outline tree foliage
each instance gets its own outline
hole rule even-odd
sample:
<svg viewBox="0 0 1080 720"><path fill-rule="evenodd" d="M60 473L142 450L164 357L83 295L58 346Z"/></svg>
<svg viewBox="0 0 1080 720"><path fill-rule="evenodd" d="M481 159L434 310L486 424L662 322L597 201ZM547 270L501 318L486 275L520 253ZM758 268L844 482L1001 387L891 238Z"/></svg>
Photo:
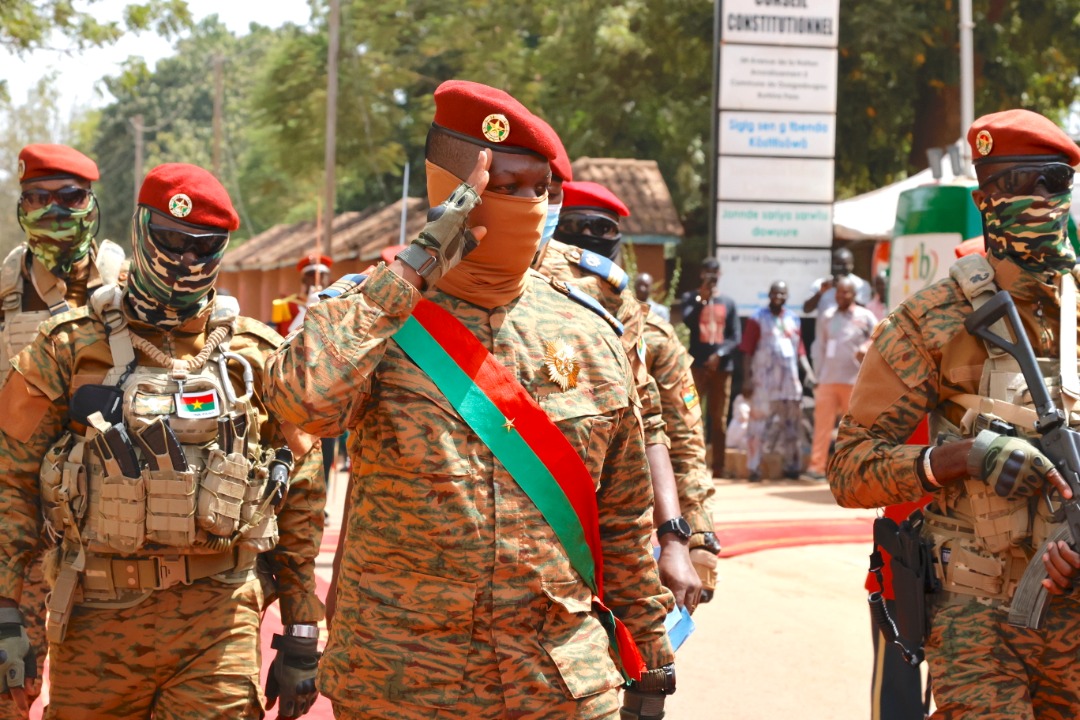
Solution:
<svg viewBox="0 0 1080 720"><path fill-rule="evenodd" d="M4 0L0 4L0 45L18 53L49 47L56 33L71 42L74 50L111 44L126 32L151 30L163 36L171 36L190 25L191 19L186 0L147 0L125 6L123 13L123 22L103 21L96 16L95 7L99 0Z"/></svg>
<svg viewBox="0 0 1080 720"><path fill-rule="evenodd" d="M959 94L959 51L958 6L956 0L913 0L901 4L879 0L841 2L837 148L837 183L840 196L868 191L926 166L925 149L947 145L961 138L966 129L961 128ZM973 0L975 87L975 115L1022 106L1061 121L1078 95L1077 78L1080 72L1080 0L1051 0L1035 3L1018 0Z"/></svg>

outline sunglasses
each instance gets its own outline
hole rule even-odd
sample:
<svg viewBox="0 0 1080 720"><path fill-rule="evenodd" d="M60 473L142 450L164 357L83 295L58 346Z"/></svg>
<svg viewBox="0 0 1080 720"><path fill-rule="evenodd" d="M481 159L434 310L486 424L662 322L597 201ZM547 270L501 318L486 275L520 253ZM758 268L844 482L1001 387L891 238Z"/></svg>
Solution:
<svg viewBox="0 0 1080 720"><path fill-rule="evenodd" d="M85 206L92 192L88 189L76 186L65 186L60 188L51 190L42 188L32 188L24 190L21 194L20 201L26 208L35 209L45 207L50 204L55 204L69 208L76 208Z"/></svg>
<svg viewBox="0 0 1080 720"><path fill-rule="evenodd" d="M1033 195L1040 182L1051 195L1070 191L1074 174L1073 168L1065 163L1041 163L1030 165L1015 165L989 175L980 185L985 190L996 191L1012 195Z"/></svg>
<svg viewBox="0 0 1080 720"><path fill-rule="evenodd" d="M562 232L581 235L587 233L598 238L613 238L619 235L619 228L618 224L607 218L599 216L569 215L562 215L559 220L557 227Z"/></svg>
<svg viewBox="0 0 1080 720"><path fill-rule="evenodd" d="M216 254L222 250L229 241L229 232L201 233L194 233L172 227L166 227L150 223L148 226L150 239L160 248L170 253L181 254L192 250L198 257L204 257Z"/></svg>

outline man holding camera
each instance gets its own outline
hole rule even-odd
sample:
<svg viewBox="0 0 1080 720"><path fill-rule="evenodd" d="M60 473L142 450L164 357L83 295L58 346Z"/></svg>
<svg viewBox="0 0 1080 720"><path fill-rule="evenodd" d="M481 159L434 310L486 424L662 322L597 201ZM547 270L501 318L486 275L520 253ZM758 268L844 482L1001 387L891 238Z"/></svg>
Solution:
<svg viewBox="0 0 1080 720"><path fill-rule="evenodd" d="M727 418L735 351L741 340L741 329L734 301L719 292L720 265L716 258L710 257L703 261L701 272L701 284L698 290L685 293L681 303L683 321L690 330L690 354L693 360L692 371L698 394L706 404L706 432L712 446L712 470L714 478L724 475Z"/></svg>

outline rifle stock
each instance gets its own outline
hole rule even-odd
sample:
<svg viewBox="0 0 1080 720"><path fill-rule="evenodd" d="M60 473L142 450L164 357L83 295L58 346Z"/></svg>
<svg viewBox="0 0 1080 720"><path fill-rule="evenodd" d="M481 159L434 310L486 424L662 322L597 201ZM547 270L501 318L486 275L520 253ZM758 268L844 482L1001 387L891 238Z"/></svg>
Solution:
<svg viewBox="0 0 1080 720"><path fill-rule="evenodd" d="M1036 409L1038 419L1034 428L1039 437L1038 447L1055 465L1072 490L1073 498L1063 502L1065 524L1041 545L1027 566L1014 595L1009 614L1009 624L1034 629L1041 627L1048 607L1049 594L1041 582L1048 577L1042 558L1051 543L1066 539L1075 547L1075 538L1080 537L1080 433L1068 428L1065 418L1054 405L1030 343L1023 329L1014 301L1007 291L999 291L996 295L964 320L967 331L997 346L1014 358L1020 366ZM989 326L1004 318L1017 341L1011 342L992 331Z"/></svg>

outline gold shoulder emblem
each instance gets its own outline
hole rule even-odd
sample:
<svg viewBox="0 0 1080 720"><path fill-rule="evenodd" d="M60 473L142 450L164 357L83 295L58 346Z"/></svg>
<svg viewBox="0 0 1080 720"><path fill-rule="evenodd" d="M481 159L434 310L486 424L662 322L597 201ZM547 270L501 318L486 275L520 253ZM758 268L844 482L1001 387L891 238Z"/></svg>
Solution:
<svg viewBox="0 0 1080 720"><path fill-rule="evenodd" d="M564 391L577 386L577 379L581 368L574 356L574 351L564 339L560 338L553 342L545 340L545 365L550 379L558 385Z"/></svg>

